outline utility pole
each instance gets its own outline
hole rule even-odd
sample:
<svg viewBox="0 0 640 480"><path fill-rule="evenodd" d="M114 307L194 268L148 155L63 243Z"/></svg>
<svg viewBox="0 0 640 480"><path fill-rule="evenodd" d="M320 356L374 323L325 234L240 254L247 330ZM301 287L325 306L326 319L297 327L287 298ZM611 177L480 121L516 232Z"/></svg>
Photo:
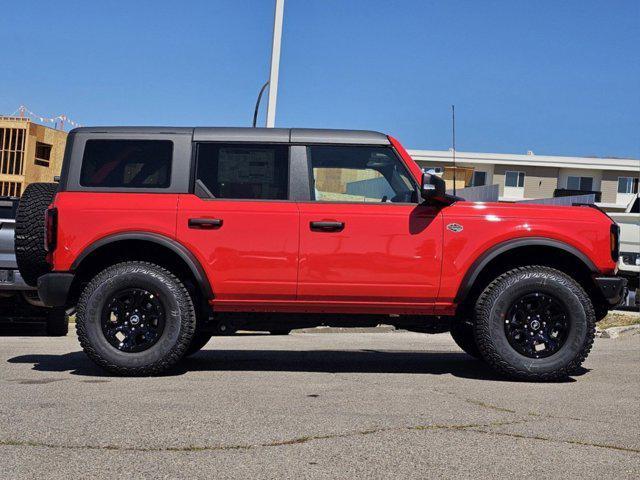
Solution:
<svg viewBox="0 0 640 480"><path fill-rule="evenodd" d="M280 58L284 7L284 0L275 0L275 12L272 47L271 64L269 84L269 92L267 110L266 127L271 128L275 127L276 108L278 88L278 82Z"/></svg>

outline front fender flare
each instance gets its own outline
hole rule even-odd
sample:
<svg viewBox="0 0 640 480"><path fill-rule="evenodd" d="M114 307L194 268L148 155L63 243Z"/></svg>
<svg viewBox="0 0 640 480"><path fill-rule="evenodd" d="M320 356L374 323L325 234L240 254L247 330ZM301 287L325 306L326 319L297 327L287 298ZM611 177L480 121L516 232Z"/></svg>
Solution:
<svg viewBox="0 0 640 480"><path fill-rule="evenodd" d="M476 259L466 273L461 283L454 301L458 303L464 300L469 293L478 277L487 265L493 260L499 256L513 249L529 246L540 246L556 248L571 254L580 260L592 273L597 273L598 269L588 256L575 247L564 242L558 240L540 237L527 237L508 240L497 245L486 251Z"/></svg>

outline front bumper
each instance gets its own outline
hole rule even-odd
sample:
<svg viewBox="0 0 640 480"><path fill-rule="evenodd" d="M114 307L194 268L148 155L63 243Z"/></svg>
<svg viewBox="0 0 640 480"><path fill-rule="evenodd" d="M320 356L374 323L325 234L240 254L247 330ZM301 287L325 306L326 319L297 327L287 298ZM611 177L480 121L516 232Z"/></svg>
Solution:
<svg viewBox="0 0 640 480"><path fill-rule="evenodd" d="M612 306L616 306L624 301L626 293L627 280L628 279L616 276L599 276L594 278L596 284L599 288L606 301Z"/></svg>
<svg viewBox="0 0 640 480"><path fill-rule="evenodd" d="M53 273L46 274L38 278L38 294L42 302L49 307L61 307L65 306L72 283L74 279L74 274L63 272L51 272Z"/></svg>

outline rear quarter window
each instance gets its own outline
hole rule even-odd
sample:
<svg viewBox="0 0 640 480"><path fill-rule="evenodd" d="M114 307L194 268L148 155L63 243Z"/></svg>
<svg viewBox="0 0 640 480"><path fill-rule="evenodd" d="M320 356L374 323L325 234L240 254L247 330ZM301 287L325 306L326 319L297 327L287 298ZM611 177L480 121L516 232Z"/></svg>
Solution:
<svg viewBox="0 0 640 480"><path fill-rule="evenodd" d="M173 150L173 142L166 140L88 140L85 145L80 176L80 185L85 187L106 188L169 188L171 180L171 169Z"/></svg>

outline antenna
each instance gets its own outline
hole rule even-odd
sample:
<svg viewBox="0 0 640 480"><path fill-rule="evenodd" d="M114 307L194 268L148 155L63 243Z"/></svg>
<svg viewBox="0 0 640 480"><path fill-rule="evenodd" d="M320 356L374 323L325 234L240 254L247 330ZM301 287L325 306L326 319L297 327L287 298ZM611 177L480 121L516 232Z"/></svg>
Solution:
<svg viewBox="0 0 640 480"><path fill-rule="evenodd" d="M257 99L254 111L252 128L256 127L259 108L262 96L265 90L270 83L268 80L262 87L257 98Z"/></svg>
<svg viewBox="0 0 640 480"><path fill-rule="evenodd" d="M456 148L455 125L455 105L451 105L452 117L452 143L453 165L454 169L453 174L453 189L454 197L456 194L456 169L457 171L456 164Z"/></svg>

